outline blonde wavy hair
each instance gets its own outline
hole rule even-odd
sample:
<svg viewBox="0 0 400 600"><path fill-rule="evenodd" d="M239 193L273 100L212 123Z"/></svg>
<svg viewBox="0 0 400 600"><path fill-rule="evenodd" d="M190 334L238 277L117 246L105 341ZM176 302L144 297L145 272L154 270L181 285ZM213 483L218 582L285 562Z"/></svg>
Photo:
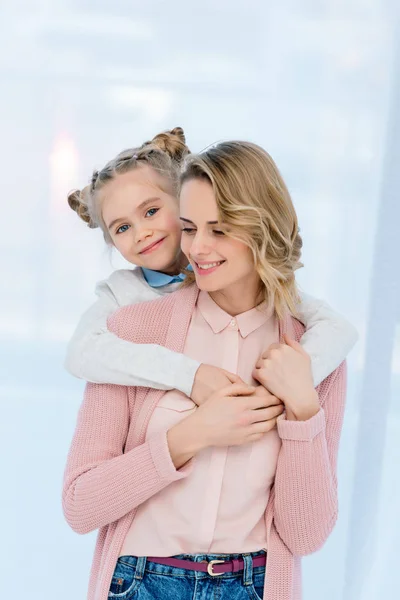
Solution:
<svg viewBox="0 0 400 600"><path fill-rule="evenodd" d="M297 306L300 300L295 277L295 271L304 265L300 262L302 244L297 217L289 192L275 163L269 154L256 144L239 141L221 142L197 155L191 155L187 159L180 178L181 187L187 180L202 179L209 181L214 190L220 220L230 228L227 235L243 242L249 247L253 255L255 268L261 280L260 299L273 306L278 318L283 318L288 312L297 317ZM184 286L190 285L196 279L192 272L187 271Z"/></svg>
<svg viewBox="0 0 400 600"><path fill-rule="evenodd" d="M179 185L179 177L183 160L191 152L187 146L183 128L177 127L171 130L163 132L136 148L131 148L120 153L100 170L94 170L89 184L81 190L74 190L68 196L68 204L90 228L101 228L105 241L111 245L112 241L107 227L102 217L102 197L101 192L105 186L119 175L135 169L145 164L149 166L160 175L169 189L165 190L177 197Z"/></svg>

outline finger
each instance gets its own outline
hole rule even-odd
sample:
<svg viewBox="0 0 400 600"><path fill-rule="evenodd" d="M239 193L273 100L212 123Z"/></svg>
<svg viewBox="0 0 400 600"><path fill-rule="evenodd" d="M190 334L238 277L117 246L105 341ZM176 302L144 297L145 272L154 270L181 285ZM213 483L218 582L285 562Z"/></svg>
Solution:
<svg viewBox="0 0 400 600"><path fill-rule="evenodd" d="M245 385L247 385L239 375L228 371L224 369L222 369L220 370L224 373L231 383L237 383Z"/></svg>
<svg viewBox="0 0 400 600"><path fill-rule="evenodd" d="M252 376L254 377L254 373L260 375L261 370L263 370L265 369L264 360L260 360L256 365L253 370Z"/></svg>
<svg viewBox="0 0 400 600"><path fill-rule="evenodd" d="M238 375L222 369L223 372L231 383L244 383Z"/></svg>
<svg viewBox="0 0 400 600"><path fill-rule="evenodd" d="M270 396L271 394L265 386L261 384L257 384L256 387L255 391L253 395L255 396L262 397Z"/></svg>
<svg viewBox="0 0 400 600"><path fill-rule="evenodd" d="M264 433L258 433L256 434L250 434L246 439L244 443L248 443L257 441L263 438Z"/></svg>
<svg viewBox="0 0 400 600"><path fill-rule="evenodd" d="M234 396L249 395L255 391L255 387L242 383L234 383L227 386L221 390L224 396Z"/></svg>
<svg viewBox="0 0 400 600"><path fill-rule="evenodd" d="M252 373L252 375L253 379L261 384L262 384L262 377L261 370L257 369L254 369ZM257 384L258 386L258 383Z"/></svg>
<svg viewBox="0 0 400 600"><path fill-rule="evenodd" d="M270 406L276 406L283 405L283 402L278 398L271 394L268 396L252 396L248 399L247 404L248 410L257 410L269 407Z"/></svg>
<svg viewBox="0 0 400 600"><path fill-rule="evenodd" d="M261 358L269 358L272 349L280 349L282 346L282 344L278 343L273 343L261 354Z"/></svg>
<svg viewBox="0 0 400 600"><path fill-rule="evenodd" d="M295 340L291 338L286 334L284 334L284 339L286 344L298 352L305 356L309 357L308 353L303 348L300 343L299 343Z"/></svg>
<svg viewBox="0 0 400 600"><path fill-rule="evenodd" d="M251 415L252 423L256 423L268 421L280 415L284 410L284 405L277 405L279 406L274 406L251 411Z"/></svg>
<svg viewBox="0 0 400 600"><path fill-rule="evenodd" d="M268 389L269 374L270 372L264 367L258 367L254 369L253 368L252 376L253 378L267 389Z"/></svg>
<svg viewBox="0 0 400 600"><path fill-rule="evenodd" d="M257 385L263 385L266 390L268 391L268 383L269 379L267 374L264 369L258 369L253 371L252 376L258 383Z"/></svg>
<svg viewBox="0 0 400 600"><path fill-rule="evenodd" d="M255 423L250 426L249 433L251 435L263 434L268 432L272 430L276 425L277 421L277 417L264 421Z"/></svg>

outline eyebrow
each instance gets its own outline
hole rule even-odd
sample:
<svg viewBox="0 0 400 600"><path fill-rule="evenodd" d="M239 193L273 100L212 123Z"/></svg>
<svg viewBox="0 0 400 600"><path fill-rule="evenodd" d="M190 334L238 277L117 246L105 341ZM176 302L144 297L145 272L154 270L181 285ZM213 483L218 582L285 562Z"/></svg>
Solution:
<svg viewBox="0 0 400 600"><path fill-rule="evenodd" d="M143 209L147 206L155 202L160 200L160 197L151 197L142 202L135 210L135 212ZM109 231L113 226L119 222L125 221L129 219L126 217L120 217L116 219L114 219L108 226Z"/></svg>
<svg viewBox="0 0 400 600"><path fill-rule="evenodd" d="M190 223L194 225L194 222L188 219L181 217L180 216L180 220ZM206 223L212 225L219 224L221 223L218 221L209 221Z"/></svg>

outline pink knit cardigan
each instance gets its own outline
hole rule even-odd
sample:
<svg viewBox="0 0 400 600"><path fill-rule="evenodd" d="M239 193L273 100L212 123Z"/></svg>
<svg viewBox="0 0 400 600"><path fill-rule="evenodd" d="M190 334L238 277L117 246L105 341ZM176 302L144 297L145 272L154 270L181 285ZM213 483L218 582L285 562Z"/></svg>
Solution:
<svg viewBox="0 0 400 600"><path fill-rule="evenodd" d="M74 531L82 534L99 529L89 583L88 600L106 600L112 576L122 545L139 505L171 483L190 474L191 462L176 472L169 454L166 433L155 435L145 442L145 432L153 410L164 392L141 387L126 387L113 385L87 384L65 470L63 492L63 508L66 520ZM264 600L301 600L301 556L315 552L324 544L336 522L338 509L336 469L337 455L345 403L346 365L342 364L317 387L322 410L308 421L300 422L280 420L277 428L282 441L274 483L265 513L267 533L267 561ZM119 336L136 343L152 343L165 346L177 352L182 352L198 293L197 287L192 285L160 299L122 308L109 319L109 328ZM298 341L304 332L304 326L289 315L280 325L280 338L285 332Z"/></svg>

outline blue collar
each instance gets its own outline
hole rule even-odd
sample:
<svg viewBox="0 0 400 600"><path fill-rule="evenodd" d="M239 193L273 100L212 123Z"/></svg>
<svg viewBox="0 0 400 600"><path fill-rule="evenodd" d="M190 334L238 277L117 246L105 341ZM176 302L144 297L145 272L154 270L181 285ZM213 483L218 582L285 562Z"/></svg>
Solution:
<svg viewBox="0 0 400 600"><path fill-rule="evenodd" d="M177 282L182 282L185 278L185 274L183 273L173 276L157 271L152 270L144 268L142 268L143 275L150 287L156 288L160 287ZM192 266L188 265L187 269L192 271Z"/></svg>

